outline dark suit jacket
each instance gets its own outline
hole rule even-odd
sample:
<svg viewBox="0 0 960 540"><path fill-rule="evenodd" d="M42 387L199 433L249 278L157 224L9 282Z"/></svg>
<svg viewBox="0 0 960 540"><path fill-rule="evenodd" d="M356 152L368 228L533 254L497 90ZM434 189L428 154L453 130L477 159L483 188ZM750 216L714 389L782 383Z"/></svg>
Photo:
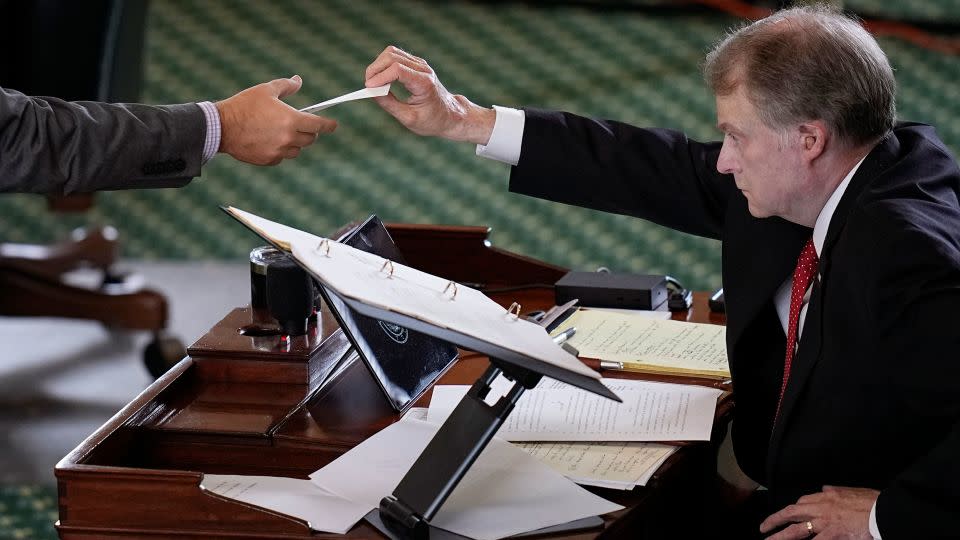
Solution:
<svg viewBox="0 0 960 540"><path fill-rule="evenodd" d="M931 126L902 124L876 146L861 165L842 198L830 224L804 328L777 424L772 425L783 371L785 336L772 302L774 292L787 279L811 230L778 218L754 219L731 177L716 172L720 143L701 144L673 131L641 129L614 122L594 121L563 113L527 110L521 157L511 175L510 190L550 200L643 218L682 231L723 241L722 269L727 307L727 343L737 404L732 435L738 463L753 479L769 487L778 509L828 485L869 487L882 490L877 506L877 523L885 540L960 535L960 314L960 169Z"/></svg>
<svg viewBox="0 0 960 540"><path fill-rule="evenodd" d="M36 98L0 88L0 192L70 193L96 190L182 186L199 174L206 128L204 113L196 104L164 106L116 105L88 102L68 102L54 98Z"/></svg>

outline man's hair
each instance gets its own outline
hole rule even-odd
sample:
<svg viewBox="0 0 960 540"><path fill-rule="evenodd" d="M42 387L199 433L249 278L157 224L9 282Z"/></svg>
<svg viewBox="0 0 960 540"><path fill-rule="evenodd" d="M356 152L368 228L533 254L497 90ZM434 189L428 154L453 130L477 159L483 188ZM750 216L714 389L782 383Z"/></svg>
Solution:
<svg viewBox="0 0 960 540"><path fill-rule="evenodd" d="M764 124L773 129L781 130L805 121L823 120L845 146L855 146L875 142L892 130L896 115L896 83L888 59L875 40L859 22L828 6L816 5L784 10L731 32L707 55L704 70L705 80L716 96L731 95L741 84Z"/></svg>

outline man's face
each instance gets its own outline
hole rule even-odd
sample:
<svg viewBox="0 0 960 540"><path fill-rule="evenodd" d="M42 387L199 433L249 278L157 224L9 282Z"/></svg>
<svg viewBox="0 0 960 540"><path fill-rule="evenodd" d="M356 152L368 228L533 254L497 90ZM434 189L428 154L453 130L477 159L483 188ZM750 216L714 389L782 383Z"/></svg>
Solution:
<svg viewBox="0 0 960 540"><path fill-rule="evenodd" d="M760 119L756 109L747 97L741 85L733 94L716 97L718 125L724 136L717 167L719 172L733 175L737 186L747 199L750 213L756 217L780 216L789 220L803 195L800 191L803 183L799 134L790 132L782 133L766 126Z"/></svg>

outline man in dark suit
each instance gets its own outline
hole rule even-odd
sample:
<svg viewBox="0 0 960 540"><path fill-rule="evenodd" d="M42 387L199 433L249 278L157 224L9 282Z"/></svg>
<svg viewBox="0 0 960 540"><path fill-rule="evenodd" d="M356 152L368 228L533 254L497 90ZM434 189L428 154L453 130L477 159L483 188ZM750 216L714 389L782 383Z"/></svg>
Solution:
<svg viewBox="0 0 960 540"><path fill-rule="evenodd" d="M716 96L718 123L724 141L703 144L674 131L642 128L558 112L483 108L445 90L426 61L390 46L367 69L368 87L399 80L412 94L404 103L391 96L378 99L381 106L414 132L478 143L478 154L512 163L510 190L556 201L639 217L689 233L722 240L728 347L737 407L733 427L734 454L745 473L767 488L768 511L753 525L772 538L935 538L960 536L960 333L955 326L960 300L960 168L930 126L895 122L895 80L885 54L860 24L829 8L811 7L782 11L730 34L708 56L704 75Z"/></svg>
<svg viewBox="0 0 960 540"><path fill-rule="evenodd" d="M183 186L200 173L201 166L218 152L224 152L241 161L259 165L273 165L298 155L301 149L313 143L319 134L332 132L336 127L335 121L299 111L282 102L282 98L295 93L303 83L299 76L258 84L220 102L159 106L86 102L69 102L54 98L31 97L12 90L0 89L0 192L26 192L64 194L99 190Z"/></svg>

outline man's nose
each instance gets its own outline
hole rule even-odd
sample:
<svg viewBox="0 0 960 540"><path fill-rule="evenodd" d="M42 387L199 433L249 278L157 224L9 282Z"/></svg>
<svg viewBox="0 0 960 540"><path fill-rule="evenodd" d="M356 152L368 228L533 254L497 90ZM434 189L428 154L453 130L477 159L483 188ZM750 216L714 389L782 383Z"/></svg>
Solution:
<svg viewBox="0 0 960 540"><path fill-rule="evenodd" d="M728 145L724 143L721 148L717 164L717 170L722 174L732 174L739 171L738 170L736 161L729 150Z"/></svg>

